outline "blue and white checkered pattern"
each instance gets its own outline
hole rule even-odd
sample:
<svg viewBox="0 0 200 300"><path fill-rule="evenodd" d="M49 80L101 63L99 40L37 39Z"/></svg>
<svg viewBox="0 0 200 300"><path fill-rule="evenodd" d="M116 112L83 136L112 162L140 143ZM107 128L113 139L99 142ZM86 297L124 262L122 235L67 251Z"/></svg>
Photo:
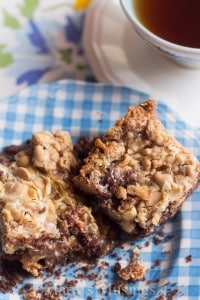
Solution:
<svg viewBox="0 0 200 300"><path fill-rule="evenodd" d="M74 141L82 135L93 136L103 133L120 117L125 113L130 105L135 105L144 100L148 99L148 95L139 91L122 87L116 87L108 85L77 82L71 81L61 81L61 82L32 86L19 94L0 101L0 143L1 147L11 144L18 144L31 137L32 133L44 129L53 131L60 129L70 131ZM118 248L114 250L121 258L121 264L126 263L130 256L129 249L133 249L136 245L142 246L141 253L141 259L148 269L145 281L137 283L127 283L127 289L135 295L129 299L155 299L161 294L166 295L169 290L174 291L174 299L185 299L195 300L200 299L200 191L196 190L190 198L185 202L181 211L174 219L169 221L163 226L164 236L163 242L157 245L153 241L153 236L136 242L125 243L123 249ZM159 102L157 108L159 118L170 133L174 136L200 159L200 130L190 127L183 121L166 105ZM85 299L89 296L93 299L123 299L124 297L115 291L108 290L108 296L100 295L98 291L101 286L103 292L116 280L116 276L111 269L117 260L112 256L106 256L103 260L107 260L110 265L99 280L96 286L88 280L80 280L79 284L63 299ZM63 279L73 279L74 274L73 270L78 268L80 264L75 266L69 265L67 269L63 269ZM0 295L1 300L21 299L16 290L13 294ZM33 283L36 288L42 284L45 279L27 279L26 282ZM157 258L161 261L160 265L151 268ZM188 255L192 255L192 261L187 263L185 259ZM62 279L54 280L55 286L61 283ZM175 234L174 238L168 239L167 234ZM151 241L149 246L143 246L147 240ZM147 284L147 280L156 281Z"/></svg>

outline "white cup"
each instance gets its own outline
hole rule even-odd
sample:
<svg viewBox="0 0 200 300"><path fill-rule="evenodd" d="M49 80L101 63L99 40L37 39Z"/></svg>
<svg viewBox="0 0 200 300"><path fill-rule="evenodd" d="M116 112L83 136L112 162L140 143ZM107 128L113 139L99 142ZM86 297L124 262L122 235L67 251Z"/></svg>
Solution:
<svg viewBox="0 0 200 300"><path fill-rule="evenodd" d="M180 45L173 43L161 38L147 29L140 21L137 17L134 9L133 0L120 0L120 3L126 15L127 16L136 32L146 41L160 52L173 61L185 67L196 68L200 68L200 49L196 48L188 47Z"/></svg>

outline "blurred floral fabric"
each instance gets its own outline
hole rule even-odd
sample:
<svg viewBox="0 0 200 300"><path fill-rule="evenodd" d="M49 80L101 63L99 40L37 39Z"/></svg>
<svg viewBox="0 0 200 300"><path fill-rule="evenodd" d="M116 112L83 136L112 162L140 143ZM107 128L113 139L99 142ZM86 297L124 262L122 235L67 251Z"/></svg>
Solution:
<svg viewBox="0 0 200 300"><path fill-rule="evenodd" d="M92 74L85 57L81 43L84 25L84 19L87 8L91 0L14 0L10 1L6 0L1 0L0 5L0 98L12 94L26 86L40 82L46 82L69 78L90 81L94 80Z"/></svg>

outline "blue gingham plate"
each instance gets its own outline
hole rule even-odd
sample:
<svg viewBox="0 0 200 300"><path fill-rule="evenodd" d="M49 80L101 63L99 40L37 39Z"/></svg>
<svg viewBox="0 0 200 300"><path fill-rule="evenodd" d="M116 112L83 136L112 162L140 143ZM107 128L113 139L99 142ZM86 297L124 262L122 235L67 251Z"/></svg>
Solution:
<svg viewBox="0 0 200 300"><path fill-rule="evenodd" d="M23 298L19 293L19 289L28 283L33 284L33 289L37 290L42 286L53 280L49 287L53 292L66 288L62 299L158 299L159 295L171 295L172 299L188 299L195 300L200 299L200 203L200 191L196 190L184 204L181 210L173 220L168 221L156 235L134 242L127 242L121 247L115 249L114 254L106 256L98 261L98 266L87 273L95 273L96 282L77 276L85 263L70 264L62 268L61 277L28 278L11 293L4 294L0 293L0 300L18 300ZM46 129L54 131L58 129L69 130L74 141L83 136L93 136L104 133L119 118L125 113L130 105L135 105L144 100L148 99L148 95L140 91L127 88L101 84L86 83L71 81L61 81L53 83L36 85L24 90L19 94L0 101L0 142L1 148L7 145L21 143L31 137L32 133ZM159 118L170 133L200 159L200 130L189 126L182 120L165 104L158 102L157 111ZM119 280L113 270L117 256L123 266L129 261L131 252L138 245L141 249L141 260L145 263L147 271L145 281L125 284L129 295L120 294L115 285ZM77 280L75 287L69 287L69 282ZM103 271L99 272L99 267L104 265ZM42 297L37 299L55 299ZM157 237L163 241L158 243Z"/></svg>

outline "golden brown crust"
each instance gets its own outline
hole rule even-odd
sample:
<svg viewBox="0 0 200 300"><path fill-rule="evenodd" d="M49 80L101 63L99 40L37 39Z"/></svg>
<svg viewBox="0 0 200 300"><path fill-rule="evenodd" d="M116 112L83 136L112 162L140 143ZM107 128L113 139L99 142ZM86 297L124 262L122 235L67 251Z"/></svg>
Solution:
<svg viewBox="0 0 200 300"><path fill-rule="evenodd" d="M195 157L172 137L168 133L157 118L155 112L155 101L150 100L141 104L137 107L130 107L126 115L121 119L104 135L102 139L97 139L94 148L89 154L79 174L74 180L77 186L87 193L97 196L97 202L111 218L118 222L125 231L135 234L143 232L150 232L165 219L163 215L170 217L176 212L185 199L197 185L199 180L200 165Z"/></svg>

